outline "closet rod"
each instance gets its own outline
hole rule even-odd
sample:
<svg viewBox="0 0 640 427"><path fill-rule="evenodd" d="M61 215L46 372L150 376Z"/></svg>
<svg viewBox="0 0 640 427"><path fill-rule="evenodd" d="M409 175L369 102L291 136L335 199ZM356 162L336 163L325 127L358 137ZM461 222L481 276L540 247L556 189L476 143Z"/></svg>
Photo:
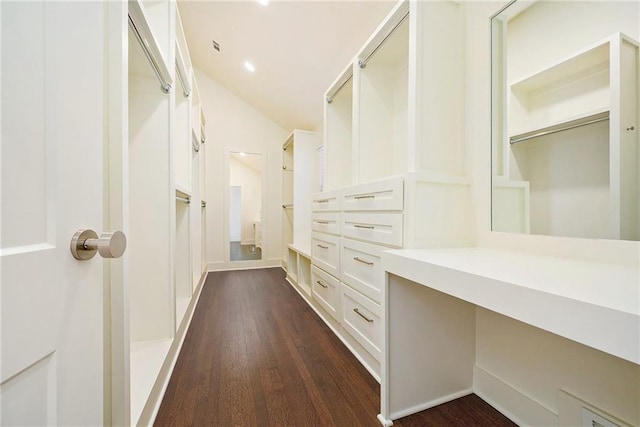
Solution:
<svg viewBox="0 0 640 427"><path fill-rule="evenodd" d="M179 196L176 195L176 199L177 201L181 201L187 204L190 204L190 198L183 197Z"/></svg>
<svg viewBox="0 0 640 427"><path fill-rule="evenodd" d="M290 209L293 208L293 204L284 204L283 203L282 208L286 209Z"/></svg>
<svg viewBox="0 0 640 427"><path fill-rule="evenodd" d="M135 14L142 18L137 21L141 23L140 28L132 16L132 8L140 6L135 2L129 2L129 26L140 45L152 68L161 85L161 89L166 95L171 92L173 82L168 71L164 65L161 54L154 42L150 43L149 38L153 38L151 31L145 21L144 14L141 9L134 10Z"/></svg>
<svg viewBox="0 0 640 427"><path fill-rule="evenodd" d="M368 61L379 49L396 31L409 15L409 10L407 4L407 9L397 22L393 26L383 37L381 41L375 45L375 47L368 52L366 50L362 52L362 57L358 61L358 65L361 69L365 68Z"/></svg>
<svg viewBox="0 0 640 427"><path fill-rule="evenodd" d="M544 136L576 128L609 120L609 115L605 112L606 116L598 114L585 119L586 120L578 120L569 122L564 125L547 130L542 130L532 134L528 134L521 136L510 137L510 144L512 145L517 143Z"/></svg>
<svg viewBox="0 0 640 427"><path fill-rule="evenodd" d="M326 96L326 101L329 105L330 104L332 103L335 97L350 80L351 80L353 76L351 73L344 81L340 82L339 86L330 94Z"/></svg>
<svg viewBox="0 0 640 427"><path fill-rule="evenodd" d="M183 56L177 41L176 41L175 45L176 65L176 74L179 81L183 89L183 95L185 98L189 98L191 94L192 90L190 83L188 79L188 73L184 61Z"/></svg>

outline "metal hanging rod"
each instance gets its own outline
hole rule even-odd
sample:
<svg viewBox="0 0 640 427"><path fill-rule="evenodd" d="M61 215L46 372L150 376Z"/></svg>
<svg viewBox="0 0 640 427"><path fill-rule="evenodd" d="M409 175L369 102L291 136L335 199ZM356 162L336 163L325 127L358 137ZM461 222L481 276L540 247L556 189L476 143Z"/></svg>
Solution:
<svg viewBox="0 0 640 427"><path fill-rule="evenodd" d="M287 209L291 209L293 208L293 204L284 204L283 203L282 208Z"/></svg>
<svg viewBox="0 0 640 427"><path fill-rule="evenodd" d="M154 38L151 30L148 24L142 7L139 1L128 1L129 9L128 17L129 19L129 26L140 45L152 68L161 85L161 90L167 94L172 91L173 83L170 73L165 64L160 51Z"/></svg>
<svg viewBox="0 0 640 427"><path fill-rule="evenodd" d="M183 94L185 98L189 98L192 92L192 89L188 77L188 73L185 65L183 56L178 44L176 40L175 46L176 64L176 75L183 89Z"/></svg>
<svg viewBox="0 0 640 427"><path fill-rule="evenodd" d="M175 197L177 201L181 201L187 204L190 204L190 198L186 197L179 196L175 195L177 196Z"/></svg>
<svg viewBox="0 0 640 427"><path fill-rule="evenodd" d="M509 139L511 145L532 139L557 133L576 128L609 120L609 112L605 112L603 113L599 113L575 120L569 121L565 123L541 129L537 131L514 136Z"/></svg>
<svg viewBox="0 0 640 427"><path fill-rule="evenodd" d="M360 53L360 57L358 61L358 65L361 69L366 67L366 65L369 60L379 49L396 31L409 15L409 2L402 3L402 7L397 10L396 15L389 20L389 27L385 32L381 32L375 39L371 41L370 46L365 49Z"/></svg>
<svg viewBox="0 0 640 427"><path fill-rule="evenodd" d="M346 78L342 77L337 83L337 88L329 93L326 97L326 103L331 104L337 95L347 84L351 79L352 79L353 75L351 71L350 73L346 75Z"/></svg>
<svg viewBox="0 0 640 427"><path fill-rule="evenodd" d="M196 153L200 151L200 145L196 135L193 132L192 134L192 144L193 148Z"/></svg>

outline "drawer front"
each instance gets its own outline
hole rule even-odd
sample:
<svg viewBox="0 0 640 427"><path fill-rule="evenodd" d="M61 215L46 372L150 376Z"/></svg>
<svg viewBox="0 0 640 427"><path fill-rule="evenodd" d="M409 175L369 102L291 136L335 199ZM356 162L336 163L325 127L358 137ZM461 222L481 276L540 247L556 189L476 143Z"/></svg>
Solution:
<svg viewBox="0 0 640 427"><path fill-rule="evenodd" d="M375 302L381 303L384 280L384 272L381 262L381 251L388 248L349 239L341 239L341 280Z"/></svg>
<svg viewBox="0 0 640 427"><path fill-rule="evenodd" d="M316 267L312 266L311 274L312 276L312 298L316 301L335 319L339 322L340 283L336 278Z"/></svg>
<svg viewBox="0 0 640 427"><path fill-rule="evenodd" d="M322 269L338 278L339 276L339 265L340 261L339 252L339 237L321 233L312 233L311 251L313 263Z"/></svg>
<svg viewBox="0 0 640 427"><path fill-rule="evenodd" d="M381 318L381 312L380 305L376 304L352 289L342 282L341 287L342 296L341 301L341 322L346 331L364 347L376 360L380 361L383 328Z"/></svg>
<svg viewBox="0 0 640 427"><path fill-rule="evenodd" d="M340 202L341 202L341 191L332 191L328 192L317 193L313 195L312 202L312 211L339 211L341 208Z"/></svg>
<svg viewBox="0 0 640 427"><path fill-rule="evenodd" d="M346 211L396 210L403 210L403 177L397 178L354 186L343 190L342 203L342 209Z"/></svg>
<svg viewBox="0 0 640 427"><path fill-rule="evenodd" d="M327 233L338 235L340 234L340 213L318 212L314 212L312 215L312 223L311 225L312 231Z"/></svg>
<svg viewBox="0 0 640 427"><path fill-rule="evenodd" d="M387 214L375 213L345 213L342 217L342 224L341 228L343 236L379 244L396 247L402 247L403 241L403 215L400 213Z"/></svg>

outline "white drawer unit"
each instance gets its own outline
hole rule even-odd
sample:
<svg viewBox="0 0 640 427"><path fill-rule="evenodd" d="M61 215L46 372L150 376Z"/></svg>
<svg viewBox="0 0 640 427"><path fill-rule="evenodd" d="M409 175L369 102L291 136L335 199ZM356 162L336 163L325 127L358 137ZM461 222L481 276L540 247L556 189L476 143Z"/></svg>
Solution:
<svg viewBox="0 0 640 427"><path fill-rule="evenodd" d="M383 330L381 319L381 309L380 305L373 302L351 288L342 282L341 287L341 321L343 328L366 349L376 360L380 361L381 353L382 334Z"/></svg>
<svg viewBox="0 0 640 427"><path fill-rule="evenodd" d="M319 211L339 211L341 208L340 200L341 202L341 191L336 190L336 191L317 193L313 195L312 204L312 209L314 212Z"/></svg>
<svg viewBox="0 0 640 427"><path fill-rule="evenodd" d="M314 212L312 215L312 222L311 227L312 231L334 234L339 235L340 233L340 213L336 212Z"/></svg>
<svg viewBox="0 0 640 427"><path fill-rule="evenodd" d="M312 265L311 275L312 283L312 297L335 319L339 322L340 286L340 282L334 277L320 269Z"/></svg>
<svg viewBox="0 0 640 427"><path fill-rule="evenodd" d="M383 250L388 248L345 238L341 240L341 280L375 302L381 303L382 292L384 280L384 271L381 264L381 254Z"/></svg>
<svg viewBox="0 0 640 427"><path fill-rule="evenodd" d="M343 190L342 203L342 209L345 211L378 211L403 210L403 177L396 178L353 186Z"/></svg>
<svg viewBox="0 0 640 427"><path fill-rule="evenodd" d="M340 273L339 265L340 261L339 250L339 245L340 237L322 233L312 233L312 237L311 248L313 264L321 268L336 277L339 277Z"/></svg>
<svg viewBox="0 0 640 427"><path fill-rule="evenodd" d="M379 244L397 247L402 247L403 241L403 217L402 213L344 213L342 217L342 232L343 236Z"/></svg>

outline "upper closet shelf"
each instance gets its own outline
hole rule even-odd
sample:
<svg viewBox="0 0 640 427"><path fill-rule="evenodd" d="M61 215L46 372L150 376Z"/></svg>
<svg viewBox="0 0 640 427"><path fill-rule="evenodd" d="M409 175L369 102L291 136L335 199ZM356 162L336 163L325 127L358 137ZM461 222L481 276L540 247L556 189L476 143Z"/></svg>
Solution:
<svg viewBox="0 0 640 427"><path fill-rule="evenodd" d="M510 144L513 144L530 140L536 138L564 131L587 125L593 124L609 120L609 111L606 110L563 122L527 132L512 136L509 139Z"/></svg>
<svg viewBox="0 0 640 427"><path fill-rule="evenodd" d="M589 48L583 50L551 66L537 72L511 84L511 89L520 93L540 92L552 90L558 87L566 85L588 76L609 70L610 49L609 44L610 44L608 39Z"/></svg>

